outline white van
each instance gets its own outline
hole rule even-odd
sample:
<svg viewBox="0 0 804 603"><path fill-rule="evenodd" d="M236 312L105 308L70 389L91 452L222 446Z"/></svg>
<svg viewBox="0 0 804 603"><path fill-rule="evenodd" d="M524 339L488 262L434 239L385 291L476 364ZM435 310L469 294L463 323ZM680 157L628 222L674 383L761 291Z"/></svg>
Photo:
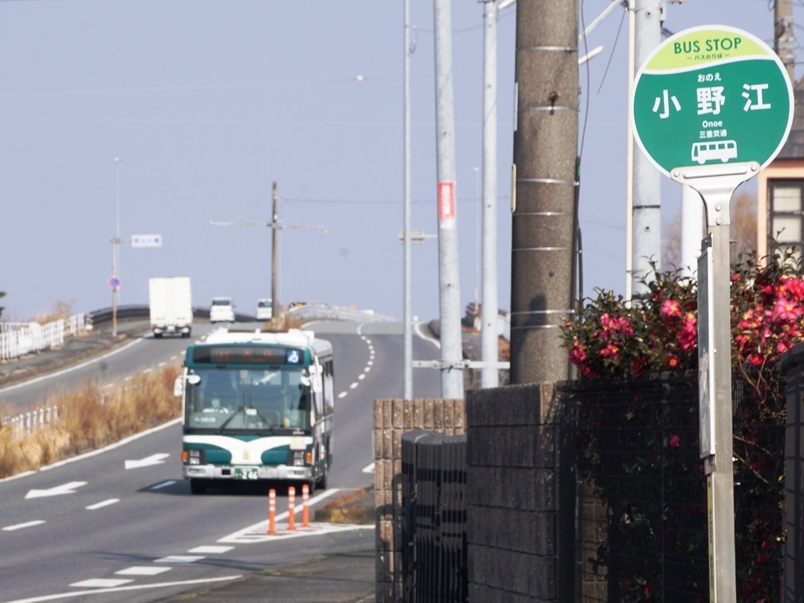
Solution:
<svg viewBox="0 0 804 603"><path fill-rule="evenodd" d="M273 309L272 299L268 298L258 300L256 311L256 316L257 320L272 320L272 307Z"/></svg>
<svg viewBox="0 0 804 603"><path fill-rule="evenodd" d="M210 309L210 323L223 322L235 322L234 305L231 297L214 297Z"/></svg>

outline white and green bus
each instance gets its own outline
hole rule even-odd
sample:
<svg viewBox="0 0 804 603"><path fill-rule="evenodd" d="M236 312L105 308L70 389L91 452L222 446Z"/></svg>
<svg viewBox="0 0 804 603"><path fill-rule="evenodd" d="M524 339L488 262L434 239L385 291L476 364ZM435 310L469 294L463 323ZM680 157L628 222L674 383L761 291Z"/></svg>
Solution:
<svg viewBox="0 0 804 603"><path fill-rule="evenodd" d="M218 486L234 480L289 480L309 483L312 491L316 486L326 488L328 472L332 462L334 397L332 344L328 341L315 338L313 332L293 329L287 332L233 331L222 329L212 333L204 343L191 346L186 350L184 374L177 381L175 394L183 396L183 477L190 480L192 494L202 494L210 486Z"/></svg>

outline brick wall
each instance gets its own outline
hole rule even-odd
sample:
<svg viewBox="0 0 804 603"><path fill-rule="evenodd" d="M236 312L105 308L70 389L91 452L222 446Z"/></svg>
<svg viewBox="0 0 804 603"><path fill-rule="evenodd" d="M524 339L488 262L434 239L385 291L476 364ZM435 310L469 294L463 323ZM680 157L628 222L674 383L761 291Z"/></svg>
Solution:
<svg viewBox="0 0 804 603"><path fill-rule="evenodd" d="M466 415L464 400L440 399L418 399L414 400L384 399L374 401L375 504L376 517L376 602L381 603L390 603L402 600L402 579L400 550L402 517L401 498L401 437L407 430L420 429L448 435L457 435L465 433Z"/></svg>
<svg viewBox="0 0 804 603"><path fill-rule="evenodd" d="M467 391L467 465L469 597L472 603L502 603L571 601L573 597L574 495L574 478L569 470L570 462L562 463L562 438L560 408L552 385L542 384ZM570 511L560 514L559 507Z"/></svg>

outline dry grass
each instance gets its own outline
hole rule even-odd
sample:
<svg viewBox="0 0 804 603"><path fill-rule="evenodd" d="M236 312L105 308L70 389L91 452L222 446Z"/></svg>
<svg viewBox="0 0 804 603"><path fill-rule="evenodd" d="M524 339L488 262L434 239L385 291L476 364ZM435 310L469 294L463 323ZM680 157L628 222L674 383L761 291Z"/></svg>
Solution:
<svg viewBox="0 0 804 603"><path fill-rule="evenodd" d="M97 384L47 399L46 406L59 406L59 420L54 426L44 428L16 440L12 439L11 426L0 428L0 478L41 467L79 453L104 446L179 416L181 411L181 401L173 395L173 382L181 370L177 367L168 367L163 370L141 375L126 383L125 389L119 387L104 395Z"/></svg>
<svg viewBox="0 0 804 603"><path fill-rule="evenodd" d="M55 303L53 308L49 311L37 314L33 321L43 325L52 322L62 319L65 320L69 319L73 312L74 300L67 301L63 300L60 300Z"/></svg>

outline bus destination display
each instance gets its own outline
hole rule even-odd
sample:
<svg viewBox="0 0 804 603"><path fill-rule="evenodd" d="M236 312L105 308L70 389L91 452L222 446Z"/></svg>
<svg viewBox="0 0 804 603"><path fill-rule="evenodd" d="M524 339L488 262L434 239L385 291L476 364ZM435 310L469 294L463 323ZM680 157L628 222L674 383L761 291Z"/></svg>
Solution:
<svg viewBox="0 0 804 603"><path fill-rule="evenodd" d="M303 353L301 349L267 346L258 346L229 345L225 346L207 346L195 348L193 352L193 362L199 364L301 364L303 360Z"/></svg>

